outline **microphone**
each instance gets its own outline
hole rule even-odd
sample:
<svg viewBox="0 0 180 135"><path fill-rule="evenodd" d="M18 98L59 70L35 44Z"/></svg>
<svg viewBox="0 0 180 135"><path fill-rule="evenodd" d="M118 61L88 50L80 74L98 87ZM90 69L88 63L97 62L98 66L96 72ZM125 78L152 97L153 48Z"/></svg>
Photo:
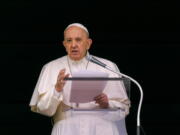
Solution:
<svg viewBox="0 0 180 135"><path fill-rule="evenodd" d="M92 62L105 68L107 65L103 63L94 57L90 55L88 55L86 56L87 60Z"/></svg>
<svg viewBox="0 0 180 135"><path fill-rule="evenodd" d="M104 63L100 61L96 58L91 55L88 54L86 57L87 60L92 62L107 69L108 70L109 70L119 75L129 79L137 85L140 91L140 99L138 108L137 117L137 126L138 130L137 128L138 131L140 127L140 114L143 98L143 91L141 86L136 80L129 76L119 72L115 71L110 67L108 66Z"/></svg>

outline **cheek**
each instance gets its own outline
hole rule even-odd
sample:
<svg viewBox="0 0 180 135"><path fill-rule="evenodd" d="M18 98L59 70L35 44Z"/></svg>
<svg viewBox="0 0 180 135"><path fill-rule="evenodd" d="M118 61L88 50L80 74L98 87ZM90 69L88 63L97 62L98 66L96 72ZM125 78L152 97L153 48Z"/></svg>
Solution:
<svg viewBox="0 0 180 135"><path fill-rule="evenodd" d="M80 48L80 50L83 54L87 49L87 48L88 47L84 46Z"/></svg>
<svg viewBox="0 0 180 135"><path fill-rule="evenodd" d="M88 41L85 46L85 48L87 51L90 47L90 43Z"/></svg>
<svg viewBox="0 0 180 135"><path fill-rule="evenodd" d="M86 45L85 48L85 50L88 50L89 49L89 45Z"/></svg>
<svg viewBox="0 0 180 135"><path fill-rule="evenodd" d="M69 51L70 50L68 46L66 46L65 49L68 54Z"/></svg>

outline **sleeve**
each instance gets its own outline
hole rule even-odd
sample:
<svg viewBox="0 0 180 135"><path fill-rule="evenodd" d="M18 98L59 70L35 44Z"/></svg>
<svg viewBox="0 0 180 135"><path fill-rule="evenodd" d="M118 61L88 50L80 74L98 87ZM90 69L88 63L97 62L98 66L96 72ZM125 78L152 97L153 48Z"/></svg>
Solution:
<svg viewBox="0 0 180 135"><path fill-rule="evenodd" d="M30 106L32 111L43 114L43 115L52 116L54 115L56 111L58 106L62 100L62 93L55 93L55 85L53 80L56 80L53 78L56 78L55 74L53 73L50 65L45 65L42 69L37 83L33 94L31 99Z"/></svg>
<svg viewBox="0 0 180 135"><path fill-rule="evenodd" d="M62 92L59 92L59 93L54 89L52 90L50 90L41 96L37 104L37 112L48 116L53 116L55 113L59 104L60 104L61 100Z"/></svg>
<svg viewBox="0 0 180 135"><path fill-rule="evenodd" d="M124 115L128 115L129 113L130 101L127 99L122 100L120 99L109 99L109 108L117 108L121 109L122 112L124 112Z"/></svg>

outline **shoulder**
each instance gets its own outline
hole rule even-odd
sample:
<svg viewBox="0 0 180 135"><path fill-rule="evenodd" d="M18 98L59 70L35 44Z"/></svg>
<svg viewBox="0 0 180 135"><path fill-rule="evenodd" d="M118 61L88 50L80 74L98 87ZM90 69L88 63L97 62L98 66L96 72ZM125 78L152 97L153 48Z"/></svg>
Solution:
<svg viewBox="0 0 180 135"><path fill-rule="evenodd" d="M61 66L65 64L67 59L67 56L62 56L62 57L55 59L51 61L50 61L43 66L44 67L52 67L61 65Z"/></svg>

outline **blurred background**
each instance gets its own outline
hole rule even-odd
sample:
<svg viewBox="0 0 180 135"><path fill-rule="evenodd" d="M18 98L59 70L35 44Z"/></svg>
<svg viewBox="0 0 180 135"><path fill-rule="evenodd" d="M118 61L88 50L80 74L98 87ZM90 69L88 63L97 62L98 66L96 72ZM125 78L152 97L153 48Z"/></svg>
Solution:
<svg viewBox="0 0 180 135"><path fill-rule="evenodd" d="M93 40L93 44L90 53L97 56L106 58L116 63L122 72L136 79L141 84L144 91L144 98L141 115L141 123L147 135L171 134L175 135L179 133L180 118L179 83L179 79L180 37L180 26L179 1L144 0L110 1L92 1L88 0L66 1L53 1L7 0L0 2L0 56L1 70L0 68L1 83L0 106L1 106L0 117L0 135L8 135L12 134L17 135L32 134L34 135L39 134L50 135L52 126L50 118L31 112L29 106L30 99L41 69L43 65L50 61L66 54L62 44L64 28L69 24L75 22L79 22L85 25L88 29ZM139 92L136 86L132 83L131 90L131 98L132 106L129 115L126 120L127 128L129 135L135 135L137 106L139 99Z"/></svg>

